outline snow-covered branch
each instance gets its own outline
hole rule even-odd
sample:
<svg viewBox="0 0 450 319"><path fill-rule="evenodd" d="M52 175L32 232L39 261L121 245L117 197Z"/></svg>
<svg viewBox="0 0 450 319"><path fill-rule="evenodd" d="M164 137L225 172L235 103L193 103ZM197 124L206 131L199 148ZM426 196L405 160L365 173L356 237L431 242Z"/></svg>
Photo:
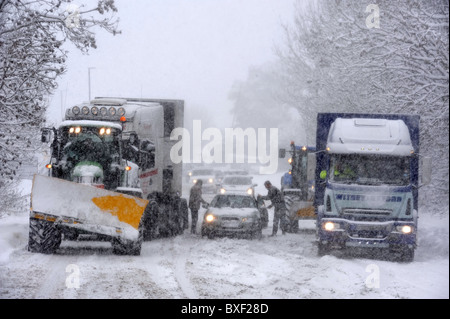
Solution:
<svg viewBox="0 0 450 319"><path fill-rule="evenodd" d="M71 0L0 0L0 156L2 163L0 170L0 185L2 180L13 178L21 161L29 156L31 145L37 141L38 131L45 121L45 112L47 105L47 97L56 90L58 77L64 73L66 69L65 65L67 54L62 48L62 44L68 41L84 52L96 47L95 38L95 33L98 29L102 29L114 35L120 32L117 30L118 20L114 15L117 10L113 0L106 0L90 1L89 6L83 5L76 7Z"/></svg>

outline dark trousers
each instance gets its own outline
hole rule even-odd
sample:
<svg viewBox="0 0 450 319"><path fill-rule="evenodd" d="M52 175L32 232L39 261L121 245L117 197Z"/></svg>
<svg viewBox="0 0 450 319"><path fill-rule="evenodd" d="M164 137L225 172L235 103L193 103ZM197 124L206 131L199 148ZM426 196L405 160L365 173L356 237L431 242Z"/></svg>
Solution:
<svg viewBox="0 0 450 319"><path fill-rule="evenodd" d="M193 210L191 209L192 224L191 227L191 233L194 234L196 233L196 228L198 220L198 210Z"/></svg>
<svg viewBox="0 0 450 319"><path fill-rule="evenodd" d="M279 224L282 231L283 235L286 231L287 225L287 220L286 211L284 210L279 210L275 209L274 213L273 224L273 230L272 234L275 235L276 235L278 230L278 226Z"/></svg>

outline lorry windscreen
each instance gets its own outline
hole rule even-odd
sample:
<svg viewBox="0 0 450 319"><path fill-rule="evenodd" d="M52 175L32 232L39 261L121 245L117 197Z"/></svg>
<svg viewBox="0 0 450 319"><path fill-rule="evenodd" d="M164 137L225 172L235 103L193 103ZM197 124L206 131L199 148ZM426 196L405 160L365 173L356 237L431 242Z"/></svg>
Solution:
<svg viewBox="0 0 450 319"><path fill-rule="evenodd" d="M91 161L98 162L103 166L119 160L120 151L119 146L119 131L113 128L101 127L89 127L63 127L60 135L61 137L61 158L69 162Z"/></svg>
<svg viewBox="0 0 450 319"><path fill-rule="evenodd" d="M332 154L330 162L330 182L351 184L352 183L364 185L379 185L383 184L405 186L410 184L410 158L405 157L369 155L351 154Z"/></svg>

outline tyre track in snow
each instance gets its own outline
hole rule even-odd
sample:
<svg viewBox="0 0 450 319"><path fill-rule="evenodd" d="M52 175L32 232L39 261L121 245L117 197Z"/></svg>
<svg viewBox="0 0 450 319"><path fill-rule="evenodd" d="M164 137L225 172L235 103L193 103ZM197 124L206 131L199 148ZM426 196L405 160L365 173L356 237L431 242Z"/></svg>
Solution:
<svg viewBox="0 0 450 319"><path fill-rule="evenodd" d="M412 263L396 263L383 260L330 255L318 257L314 243L315 237L313 233L280 235L274 238L267 237L271 229L265 229L261 240L218 238L211 240L188 234L143 243L142 256L115 256L109 243L71 243L69 248L65 243L54 256L27 252L26 246L28 235L28 218L25 214L22 219L0 223L3 244L13 252L4 257L0 265L0 299L49 298L152 298L207 298L218 299L231 298L266 299L349 298L448 298L448 244L435 247L435 239L430 236L423 238L417 252L417 260ZM65 284L68 274L65 269L71 263L80 267L80 289L68 289ZM367 265L379 267L380 287L370 289L366 284L369 274ZM434 219L429 222L428 230L434 230L437 224ZM439 222L439 228L448 225L448 217L445 224ZM448 242L448 232L443 230L445 238Z"/></svg>
<svg viewBox="0 0 450 319"><path fill-rule="evenodd" d="M77 298L77 293L74 286L75 282L70 283L70 273L67 272L69 265L76 265L78 258L75 256L71 256L69 260L58 255L49 255L46 263L41 269L43 276L41 280L42 284L33 297L35 299L48 299L59 298L70 299Z"/></svg>
<svg viewBox="0 0 450 319"><path fill-rule="evenodd" d="M109 243L102 243L108 246L104 248L95 250L87 256L82 256L79 261L79 265L81 274L80 287L77 291L79 298L94 298L111 299L122 298L149 299L174 298L174 294L159 283L158 278L161 273L152 256L148 256L144 252L139 256L122 256L114 255Z"/></svg>
<svg viewBox="0 0 450 319"><path fill-rule="evenodd" d="M185 236L181 236L183 237L173 239L172 243L175 244L174 248L172 251L174 262L175 269L174 270L175 277L187 299L198 299L198 295L197 290L194 286L190 278L188 271L188 266L193 263L188 259L191 253L194 248L196 240L192 240L192 245L189 246L189 250L182 249L184 248L176 243L180 241L186 241L191 242L190 238L185 238Z"/></svg>
<svg viewBox="0 0 450 319"><path fill-rule="evenodd" d="M160 250L160 256L163 256L163 261L160 263L164 263L166 267L170 268L173 279L176 283L182 294L181 298L193 299L197 299L198 295L196 287L191 281L188 268L193 264L189 259L192 251L198 243L198 237L191 237L187 234L183 234L173 238L159 240Z"/></svg>

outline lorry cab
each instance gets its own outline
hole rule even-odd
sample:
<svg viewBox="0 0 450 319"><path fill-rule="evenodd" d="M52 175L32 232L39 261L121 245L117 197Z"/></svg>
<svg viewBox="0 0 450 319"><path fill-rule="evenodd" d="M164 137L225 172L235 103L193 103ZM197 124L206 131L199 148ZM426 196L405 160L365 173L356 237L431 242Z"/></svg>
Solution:
<svg viewBox="0 0 450 319"><path fill-rule="evenodd" d="M323 113L318 115L318 130L317 139L318 153L316 173L316 188L315 205L318 216L317 229L319 249L319 254L323 254L334 248L382 248L392 252L399 252L402 260L413 260L416 244L418 207L418 168L419 138L418 133L419 117L407 115L383 115Z"/></svg>
<svg viewBox="0 0 450 319"><path fill-rule="evenodd" d="M88 184L98 187L113 190L119 186L123 177L125 166L121 159L121 135L122 127L115 123L103 121L74 121L68 120L61 123L56 131L57 141L53 143L52 148L53 159L51 165L51 176L79 183Z"/></svg>

